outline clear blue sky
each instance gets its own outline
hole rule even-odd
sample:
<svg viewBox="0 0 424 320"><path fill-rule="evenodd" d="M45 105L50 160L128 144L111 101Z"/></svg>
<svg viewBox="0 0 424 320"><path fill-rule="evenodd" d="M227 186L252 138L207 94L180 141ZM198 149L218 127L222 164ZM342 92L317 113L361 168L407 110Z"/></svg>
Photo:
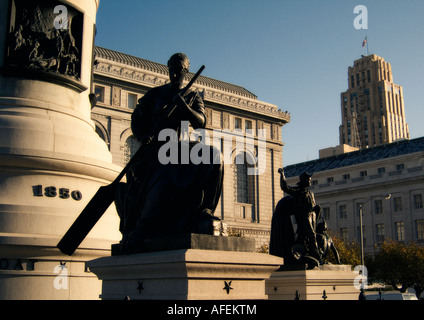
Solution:
<svg viewBox="0 0 424 320"><path fill-rule="evenodd" d="M191 71L196 71L202 64L207 65L203 75L242 86L257 95L259 100L277 105L280 110L291 112L291 122L282 128L284 166L318 158L319 149L339 145L339 127L341 123L340 102L340 93L347 90L347 68L367 50L362 47L362 42L367 35L369 43L369 51L383 57L392 65L394 82L404 87L406 119L409 125L411 138L424 137L424 100L421 95L424 89L424 0L360 0L356 1L346 0L180 0L101 0L97 18L97 45L165 64L174 52L185 52L191 60ZM368 10L368 30L358 30L354 28L354 8L358 5L365 5Z"/></svg>

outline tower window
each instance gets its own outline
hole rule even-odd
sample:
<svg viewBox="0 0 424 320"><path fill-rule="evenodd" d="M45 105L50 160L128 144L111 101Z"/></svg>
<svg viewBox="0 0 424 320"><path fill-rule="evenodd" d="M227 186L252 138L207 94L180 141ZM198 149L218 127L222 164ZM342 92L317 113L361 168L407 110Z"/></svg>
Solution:
<svg viewBox="0 0 424 320"><path fill-rule="evenodd" d="M339 218L342 219L346 219L347 217L347 209L346 205L340 205L339 208Z"/></svg>
<svg viewBox="0 0 424 320"><path fill-rule="evenodd" d="M97 101L100 102L104 103L105 89L104 87L96 86L95 87L95 96Z"/></svg>
<svg viewBox="0 0 424 320"><path fill-rule="evenodd" d="M245 153L241 153L237 155L234 161L234 197L235 202L239 203L252 204L254 203L254 175L248 175L248 164L247 159Z"/></svg>
<svg viewBox="0 0 424 320"><path fill-rule="evenodd" d="M422 209L423 207L423 201L422 196L421 194L417 194L413 196L413 199L414 209Z"/></svg>
<svg viewBox="0 0 424 320"><path fill-rule="evenodd" d="M246 133L250 134L254 133L252 131L253 127L252 122L253 121L247 120L245 122L245 127Z"/></svg>
<svg viewBox="0 0 424 320"><path fill-rule="evenodd" d="M395 222L395 230L396 234L395 234L397 242L398 241L404 241L405 239L405 237L404 222L402 221L398 222Z"/></svg>
<svg viewBox="0 0 424 320"><path fill-rule="evenodd" d="M132 109L136 109L135 108L137 104L137 96L138 95L129 93L128 96L128 108Z"/></svg>
<svg viewBox="0 0 424 320"><path fill-rule="evenodd" d="M241 118L237 118L236 116L235 121L235 130L237 131L241 131L242 129L242 120Z"/></svg>
<svg viewBox="0 0 424 320"><path fill-rule="evenodd" d="M397 197L393 199L394 211L395 212L401 212L403 209L402 203L402 199L401 197Z"/></svg>
<svg viewBox="0 0 424 320"><path fill-rule="evenodd" d="M376 239L378 243L384 242L385 238L385 235L384 224L376 224Z"/></svg>

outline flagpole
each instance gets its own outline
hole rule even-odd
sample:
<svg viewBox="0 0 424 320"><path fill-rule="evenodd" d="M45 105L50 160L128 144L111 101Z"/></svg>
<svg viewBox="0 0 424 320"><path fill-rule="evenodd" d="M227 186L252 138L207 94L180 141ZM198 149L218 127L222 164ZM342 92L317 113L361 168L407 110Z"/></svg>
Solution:
<svg viewBox="0 0 424 320"><path fill-rule="evenodd" d="M369 56L369 49L368 45L369 41L368 40L368 36L367 39L367 44L366 42L367 48L367 56Z"/></svg>
<svg viewBox="0 0 424 320"><path fill-rule="evenodd" d="M367 57L369 54L368 39L367 35L363 41L362 46L364 48L366 44L367 50Z"/></svg>

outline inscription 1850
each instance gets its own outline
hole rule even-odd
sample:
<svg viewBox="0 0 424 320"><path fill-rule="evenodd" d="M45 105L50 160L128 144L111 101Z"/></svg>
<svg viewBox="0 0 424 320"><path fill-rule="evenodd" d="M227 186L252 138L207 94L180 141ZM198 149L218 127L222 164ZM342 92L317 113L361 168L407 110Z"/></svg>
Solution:
<svg viewBox="0 0 424 320"><path fill-rule="evenodd" d="M54 186L43 187L42 185L37 185L32 187L33 189L33 195L38 197L42 197L44 196L50 198L58 197L62 199L67 199L72 198L73 200L80 201L82 198L82 194L79 190L70 191L70 189L66 188L58 188Z"/></svg>

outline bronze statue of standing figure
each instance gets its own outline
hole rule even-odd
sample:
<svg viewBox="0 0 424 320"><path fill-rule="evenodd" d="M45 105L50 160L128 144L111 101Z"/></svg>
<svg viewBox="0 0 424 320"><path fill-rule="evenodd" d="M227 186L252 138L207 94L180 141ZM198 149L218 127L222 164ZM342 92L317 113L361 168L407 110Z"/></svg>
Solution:
<svg viewBox="0 0 424 320"><path fill-rule="evenodd" d="M280 185L282 190L287 194L284 198L280 200L275 209L272 220L270 248L270 254L283 257L286 265L307 264L309 269L318 266L321 262L321 256L317 241L316 232L316 225L320 217L321 207L316 204L314 194L308 189L311 185L311 178L312 174L306 173L301 174L296 187L288 186L285 178L284 171L280 168ZM297 228L295 233L291 216L295 217Z"/></svg>
<svg viewBox="0 0 424 320"><path fill-rule="evenodd" d="M159 158L165 144L173 146L180 152L191 150L198 143L176 138L176 141L160 141L157 133L164 129L172 129L180 136L182 120L189 122L194 129L204 128L206 121L203 99L198 92L189 90L183 94L183 82L189 70L190 62L185 54L177 53L170 58L168 63L170 82L150 90L140 99L132 115L131 127L135 138L141 143L142 152L137 154L137 158L127 173L127 183L120 183L115 201L118 213L121 219L120 230L123 236L121 243L121 252L128 253L143 251L143 240L153 238L178 234L191 233L213 234L214 222L221 220L213 215L221 194L223 174L223 165L220 151L211 146L203 146L210 149L210 162L197 164L190 163L163 163ZM172 107L176 107L171 115L163 117Z"/></svg>

